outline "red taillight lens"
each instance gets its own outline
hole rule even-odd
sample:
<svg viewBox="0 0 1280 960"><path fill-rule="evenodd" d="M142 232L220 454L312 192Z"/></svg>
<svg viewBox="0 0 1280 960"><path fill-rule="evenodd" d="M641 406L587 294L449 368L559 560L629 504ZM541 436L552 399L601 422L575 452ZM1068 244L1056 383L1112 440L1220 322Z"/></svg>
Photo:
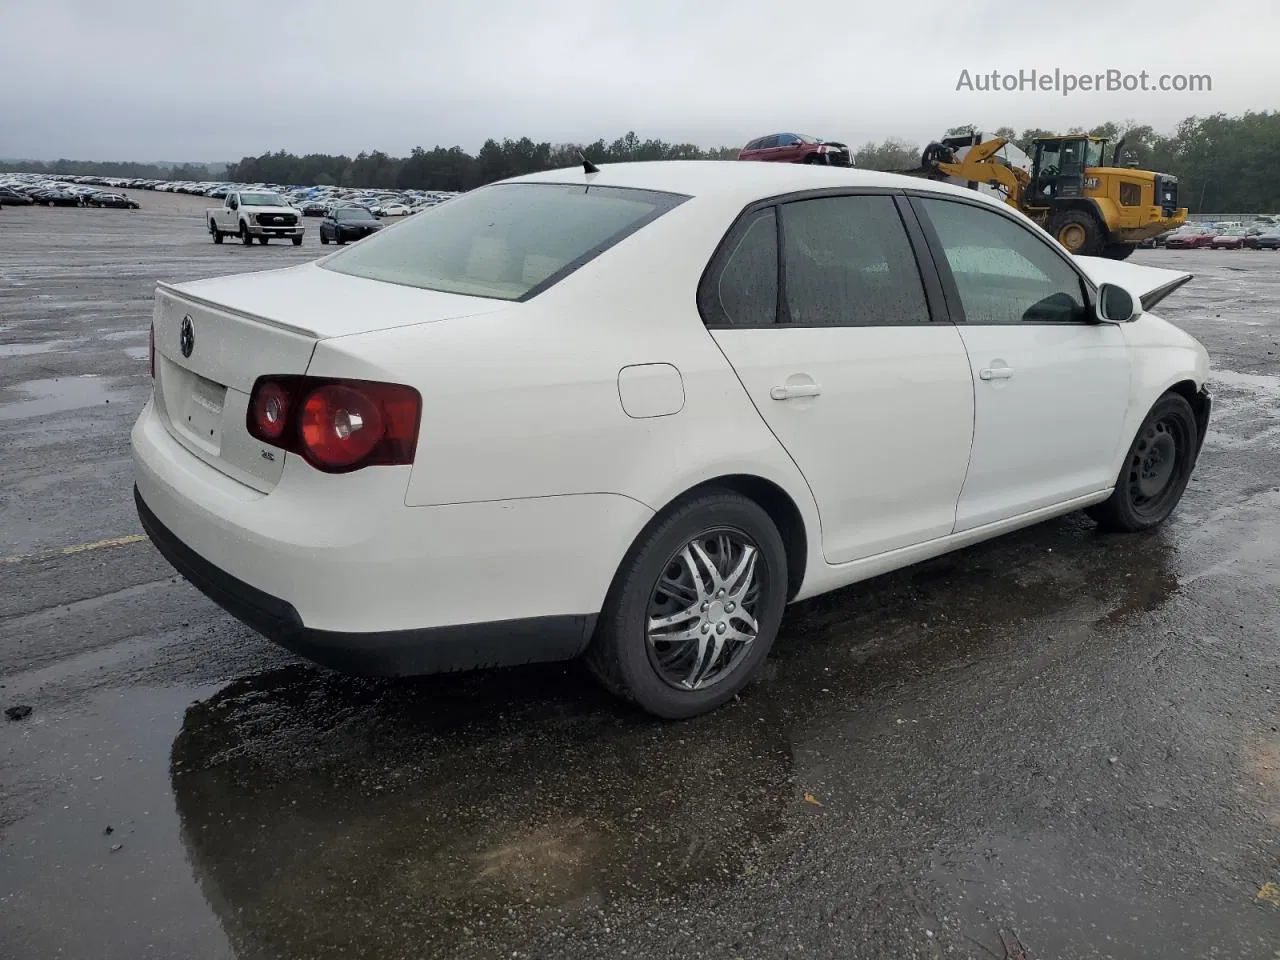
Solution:
<svg viewBox="0 0 1280 960"><path fill-rule="evenodd" d="M384 427L379 406L362 391L339 385L328 385L315 390L306 397L302 408L300 427L305 451L323 467L345 467L365 459L383 436Z"/></svg>
<svg viewBox="0 0 1280 960"><path fill-rule="evenodd" d="M149 369L151 378L154 380L155 376L155 341L154 324L150 326L149 345Z"/></svg>
<svg viewBox="0 0 1280 960"><path fill-rule="evenodd" d="M291 399L287 391L276 381L264 381L256 385L250 406L250 417L255 428L252 432L257 438L272 442L277 441L285 433L291 406Z"/></svg>
<svg viewBox="0 0 1280 960"><path fill-rule="evenodd" d="M300 376L260 377L252 389L247 414L247 431L258 440L300 455L315 467L326 472L348 472L369 466L412 464L421 412L421 398L415 388L371 381L326 379Z"/></svg>

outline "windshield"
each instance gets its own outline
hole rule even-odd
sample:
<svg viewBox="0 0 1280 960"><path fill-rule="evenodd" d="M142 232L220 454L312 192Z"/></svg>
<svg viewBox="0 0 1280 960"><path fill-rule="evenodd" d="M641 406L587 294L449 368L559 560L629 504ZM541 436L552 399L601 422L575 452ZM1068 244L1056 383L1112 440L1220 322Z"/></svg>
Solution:
<svg viewBox="0 0 1280 960"><path fill-rule="evenodd" d="M335 210L335 218L345 220L372 220L377 219L368 211L359 207L345 207Z"/></svg>
<svg viewBox="0 0 1280 960"><path fill-rule="evenodd" d="M444 292L516 301L538 293L686 199L680 195L640 190L582 185L535 183L508 183L482 188L425 212L325 260L320 265L336 272Z"/></svg>
<svg viewBox="0 0 1280 960"><path fill-rule="evenodd" d="M283 206L287 205L284 201L278 194L270 193L241 193L239 196L241 204L245 206Z"/></svg>

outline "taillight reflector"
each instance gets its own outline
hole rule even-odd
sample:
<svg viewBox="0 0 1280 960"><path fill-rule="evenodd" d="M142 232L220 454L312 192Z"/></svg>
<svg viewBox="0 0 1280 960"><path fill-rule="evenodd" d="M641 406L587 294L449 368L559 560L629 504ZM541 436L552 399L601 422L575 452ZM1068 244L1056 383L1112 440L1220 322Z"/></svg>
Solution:
<svg viewBox="0 0 1280 960"><path fill-rule="evenodd" d="M371 381L319 378L300 376L259 377L252 390L247 413L247 431L259 441L299 454L318 470L335 473L348 472L369 466L412 464L421 412L421 395L412 387Z"/></svg>

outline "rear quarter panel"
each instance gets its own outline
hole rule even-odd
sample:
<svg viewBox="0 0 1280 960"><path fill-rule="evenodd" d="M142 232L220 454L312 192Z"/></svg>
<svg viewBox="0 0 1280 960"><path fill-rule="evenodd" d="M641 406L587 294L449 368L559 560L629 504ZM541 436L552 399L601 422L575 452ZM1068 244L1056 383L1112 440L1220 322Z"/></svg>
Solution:
<svg viewBox="0 0 1280 960"><path fill-rule="evenodd" d="M739 473L762 477L787 490L802 512L813 545L819 543L816 509L804 479L759 416L733 370L705 328L696 310L695 291L703 268L737 210L710 210L691 199L534 299L488 314L320 341L308 371L312 375L387 379L417 386L424 402L417 454L406 496L407 505L419 506L591 493L621 493L658 511L688 489L716 476ZM618 373L626 365L667 362L679 370L685 393L684 407L674 415L639 419L626 416L618 394Z"/></svg>

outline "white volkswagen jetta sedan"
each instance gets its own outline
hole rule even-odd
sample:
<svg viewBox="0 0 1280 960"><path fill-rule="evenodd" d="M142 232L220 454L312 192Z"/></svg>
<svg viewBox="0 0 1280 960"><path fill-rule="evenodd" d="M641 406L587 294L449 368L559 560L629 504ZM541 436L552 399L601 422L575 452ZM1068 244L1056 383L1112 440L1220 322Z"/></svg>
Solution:
<svg viewBox="0 0 1280 960"><path fill-rule="evenodd" d="M196 586L261 633L316 661L356 673L409 674L585 656L608 688L664 718L689 717L724 703L747 683L769 652L787 604L1083 507L1106 529L1139 530L1163 522L1182 497L1209 421L1206 350L1148 309L1190 275L1108 260L1074 259L1029 220L992 199L943 184L851 169L778 164L667 162L552 171L476 189L338 253L301 266L158 288L154 312L154 393L133 430L137 509L156 547Z"/></svg>

